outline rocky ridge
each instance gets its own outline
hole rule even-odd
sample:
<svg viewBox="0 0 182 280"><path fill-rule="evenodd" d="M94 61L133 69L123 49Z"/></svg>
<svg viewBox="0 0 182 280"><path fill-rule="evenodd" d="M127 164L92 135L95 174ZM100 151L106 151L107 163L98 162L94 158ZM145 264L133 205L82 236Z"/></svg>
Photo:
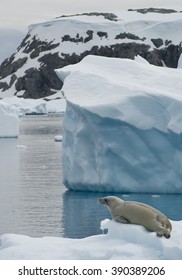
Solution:
<svg viewBox="0 0 182 280"><path fill-rule="evenodd" d="M135 55L140 55L150 63L158 66L177 67L179 58L182 52L182 16L182 12L171 9L159 9L152 8L148 9L129 10L119 14L109 13L85 13L80 15L64 16L57 18L52 21L38 24L30 26L28 33L17 49L17 52L3 62L0 66L0 97L13 96L18 96L35 99L45 97L52 95L62 88L62 84L55 73L55 69L63 67L67 65L76 63L80 61L89 54L102 56L134 59ZM154 20L156 14L161 15L161 19ZM177 30L175 38L173 29ZM161 31L165 30L166 25L166 33ZM166 19L166 16L172 17Z"/></svg>

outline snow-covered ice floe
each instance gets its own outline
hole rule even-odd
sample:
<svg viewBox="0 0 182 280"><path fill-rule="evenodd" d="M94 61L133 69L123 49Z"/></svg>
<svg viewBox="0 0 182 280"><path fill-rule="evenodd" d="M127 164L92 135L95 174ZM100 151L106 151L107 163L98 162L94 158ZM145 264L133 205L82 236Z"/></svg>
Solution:
<svg viewBox="0 0 182 280"><path fill-rule="evenodd" d="M60 98L60 94L55 94L46 99L48 100L47 101L43 99L26 99L14 96L15 97L7 97L3 99L3 102L9 105L13 105L17 107L19 111L19 115L21 116L26 115L43 115L51 113L64 113L65 111L66 103L64 98Z"/></svg>
<svg viewBox="0 0 182 280"><path fill-rule="evenodd" d="M18 109L14 106L9 105L5 103L2 101L0 101L0 138L11 138L18 137L19 131L19 119L18 117L19 113Z"/></svg>
<svg viewBox="0 0 182 280"><path fill-rule="evenodd" d="M107 219L101 222L101 230L108 230L107 234L102 234L79 239L74 239L55 237L32 238L28 236L17 235L13 234L5 234L1 236L0 259L38 259L63 259L67 260L71 259L78 260L91 259L89 260L106 259L123 259L127 260L140 259L149 259L153 260L164 259L173 260L182 259L182 242L181 238L182 230L182 221L171 221L173 228L172 234L170 239L161 238L157 237L155 233L146 231L142 226L127 224L121 224Z"/></svg>
<svg viewBox="0 0 182 280"><path fill-rule="evenodd" d="M67 100L67 105L64 122L63 155L63 166L64 182L68 189L81 190L123 192L182 193L182 91L182 70L153 66L140 57L133 61L128 59L110 58L95 56L87 56L79 63L56 70L57 74L64 83L63 90Z"/></svg>

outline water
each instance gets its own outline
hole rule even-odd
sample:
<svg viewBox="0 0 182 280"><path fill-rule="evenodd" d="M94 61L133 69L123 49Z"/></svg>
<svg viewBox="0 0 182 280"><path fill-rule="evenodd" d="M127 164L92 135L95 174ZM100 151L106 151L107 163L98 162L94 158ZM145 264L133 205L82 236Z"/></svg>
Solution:
<svg viewBox="0 0 182 280"><path fill-rule="evenodd" d="M1 182L0 187L0 235L4 233L10 233L23 234L35 237L48 236L60 236L72 238L79 238L102 233L100 232L100 221L106 218L110 218L110 214L106 208L98 203L99 197L110 195L105 193L80 192L68 191L62 183L61 157L62 147L62 143L53 141L55 136L63 134L63 117L59 116L38 116L21 118L20 125L20 135L18 139L0 139L0 178ZM176 220L182 220L182 213L181 209L182 205L182 195L166 195L132 194L128 195L116 194L122 198L128 200L135 200L150 204L162 211L171 219Z"/></svg>

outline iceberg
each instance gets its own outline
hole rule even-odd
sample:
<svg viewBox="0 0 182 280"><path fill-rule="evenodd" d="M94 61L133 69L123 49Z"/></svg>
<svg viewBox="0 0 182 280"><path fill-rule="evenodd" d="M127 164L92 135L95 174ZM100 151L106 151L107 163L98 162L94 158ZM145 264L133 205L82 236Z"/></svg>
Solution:
<svg viewBox="0 0 182 280"><path fill-rule="evenodd" d="M11 138L18 137L19 131L19 116L18 118L19 113L18 109L14 106L9 105L2 101L0 101L0 138Z"/></svg>
<svg viewBox="0 0 182 280"><path fill-rule="evenodd" d="M164 193L182 193L182 96L181 92L182 84L182 70L154 66L139 58L135 60L102 57L89 55L77 64L64 67L56 70L57 75L63 82L63 91L67 102L64 123L63 152L62 156L63 166L63 182L68 189L77 190L107 192Z"/></svg>
<svg viewBox="0 0 182 280"><path fill-rule="evenodd" d="M142 226L127 224L121 224L112 220L106 219L101 222L101 229L109 231L105 234L100 234L79 239L73 239L67 238L46 236L41 238L33 238L28 236L12 234L5 234L1 236L0 255L0 260L61 260L59 259L66 260L182 260L182 243L181 239L182 227L182 221L171 221L173 228L172 235L170 239L156 237L156 233L146 231Z"/></svg>

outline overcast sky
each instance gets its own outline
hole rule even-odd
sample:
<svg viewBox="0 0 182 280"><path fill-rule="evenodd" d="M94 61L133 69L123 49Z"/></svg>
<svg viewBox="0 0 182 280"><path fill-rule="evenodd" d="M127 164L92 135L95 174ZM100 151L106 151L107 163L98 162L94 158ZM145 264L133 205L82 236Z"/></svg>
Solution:
<svg viewBox="0 0 182 280"><path fill-rule="evenodd" d="M105 0L40 0L0 0L0 61L9 54L12 50L14 51L28 29L28 25L50 19L65 14L69 14L85 12L98 11L107 11L112 12L123 9L128 8L146 7L182 4L182 0L115 0L109 1Z"/></svg>

